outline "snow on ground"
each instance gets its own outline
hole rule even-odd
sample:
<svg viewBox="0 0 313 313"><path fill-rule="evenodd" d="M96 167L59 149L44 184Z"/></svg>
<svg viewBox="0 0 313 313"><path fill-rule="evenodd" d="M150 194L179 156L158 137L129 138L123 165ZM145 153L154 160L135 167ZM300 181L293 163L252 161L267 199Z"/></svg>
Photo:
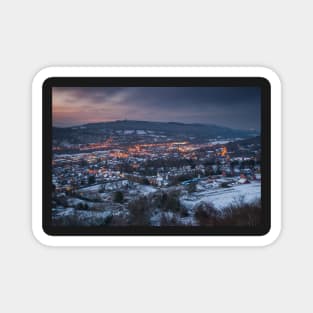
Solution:
<svg viewBox="0 0 313 313"><path fill-rule="evenodd" d="M75 206L81 203L84 204L88 204L90 206L94 205L93 204L93 202L92 201L88 201L77 198L71 197L66 201L68 201L68 205L71 206Z"/></svg>
<svg viewBox="0 0 313 313"><path fill-rule="evenodd" d="M236 141L241 140L243 139L241 138L233 138L229 139L218 139L210 141L208 142L213 145L221 144L225 144Z"/></svg>
<svg viewBox="0 0 313 313"><path fill-rule="evenodd" d="M52 212L53 216L57 216L60 217L65 216L69 216L74 214L75 210L74 208L52 208Z"/></svg>
<svg viewBox="0 0 313 313"><path fill-rule="evenodd" d="M101 186L101 184L98 184L94 185L87 187L80 188L79 191L98 191Z"/></svg>
<svg viewBox="0 0 313 313"><path fill-rule="evenodd" d="M133 134L134 132L134 130L124 130L124 134Z"/></svg>
<svg viewBox="0 0 313 313"><path fill-rule="evenodd" d="M146 195L148 195L149 194L157 191L158 190L154 187L146 185L138 185L137 187L141 194Z"/></svg>
<svg viewBox="0 0 313 313"><path fill-rule="evenodd" d="M77 210L73 208L56 208L52 209L53 216L57 217L66 216L76 215L80 218L93 218L91 217L100 218L106 218L111 215L112 215L112 212L110 210L106 211L101 211L81 210Z"/></svg>
<svg viewBox="0 0 313 313"><path fill-rule="evenodd" d="M65 217L66 218L75 218L74 222L75 224L73 225L90 226L96 226L101 225L106 223L108 219L112 217L112 211L108 210L109 211L96 211L80 210L76 210L73 208L53 208L52 211L52 219L55 221L66 221Z"/></svg>
<svg viewBox="0 0 313 313"><path fill-rule="evenodd" d="M154 213L150 219L150 222L152 226L162 226L161 223L162 215L167 219L169 223L170 223L172 219L176 219L179 223L180 226L185 226L196 225L197 223L194 218L193 216L184 217L180 217L179 214L175 214L172 212L164 212L156 211L158 212L154 212Z"/></svg>
<svg viewBox="0 0 313 313"><path fill-rule="evenodd" d="M146 131L142 130L138 130L136 131L137 135L145 135L146 133Z"/></svg>
<svg viewBox="0 0 313 313"><path fill-rule="evenodd" d="M215 141L208 142L212 145L222 144L226 144L232 141L228 140L217 140Z"/></svg>
<svg viewBox="0 0 313 313"><path fill-rule="evenodd" d="M245 203L250 203L256 200L261 198L261 186L260 182L253 182L249 184L239 185L233 186L229 188L222 188L214 189L214 188L204 191L200 192L196 192L192 194L187 196L181 197L181 202L186 208L191 209L196 205L201 202L212 203L216 208L221 210L229 206L233 203L241 200Z"/></svg>

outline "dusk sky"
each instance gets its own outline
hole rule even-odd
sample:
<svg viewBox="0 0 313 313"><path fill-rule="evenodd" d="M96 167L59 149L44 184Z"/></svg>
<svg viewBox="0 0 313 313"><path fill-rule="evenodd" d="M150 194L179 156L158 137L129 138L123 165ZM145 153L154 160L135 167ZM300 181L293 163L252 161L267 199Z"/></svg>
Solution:
<svg viewBox="0 0 313 313"><path fill-rule="evenodd" d="M53 126L65 127L90 123L129 119L134 120L213 124L240 129L260 129L260 121L261 99L260 88L256 87L54 87L52 95L53 119Z"/></svg>

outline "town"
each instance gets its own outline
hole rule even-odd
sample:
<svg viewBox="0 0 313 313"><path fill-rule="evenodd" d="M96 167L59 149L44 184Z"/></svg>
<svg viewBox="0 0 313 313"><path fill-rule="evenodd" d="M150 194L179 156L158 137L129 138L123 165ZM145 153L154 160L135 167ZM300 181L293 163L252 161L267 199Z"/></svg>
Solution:
<svg viewBox="0 0 313 313"><path fill-rule="evenodd" d="M261 185L261 170L260 165L261 153L260 136L248 138L223 138L219 137L204 139L162 134L140 130L119 130L98 142L77 144L63 143L53 144L52 179L52 223L59 226L116 226L133 225L166 226L186 225L190 226L211 225L225 221L231 209L246 207L260 211ZM254 226L258 221L258 215L254 221L243 219L238 224Z"/></svg>

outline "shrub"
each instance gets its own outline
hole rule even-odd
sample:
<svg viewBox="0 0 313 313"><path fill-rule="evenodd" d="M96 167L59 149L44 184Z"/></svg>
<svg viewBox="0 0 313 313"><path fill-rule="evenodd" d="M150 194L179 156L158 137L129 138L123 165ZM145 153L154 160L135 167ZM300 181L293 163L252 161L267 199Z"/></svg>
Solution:
<svg viewBox="0 0 313 313"><path fill-rule="evenodd" d="M93 176L89 176L88 179L88 184L90 185L95 183L96 181L95 176L91 175Z"/></svg>
<svg viewBox="0 0 313 313"><path fill-rule="evenodd" d="M168 197L167 193L163 193L161 197L161 207L165 207L166 203L168 199Z"/></svg>
<svg viewBox="0 0 313 313"><path fill-rule="evenodd" d="M222 182L221 185L222 188L229 188L230 187L227 182Z"/></svg>
<svg viewBox="0 0 313 313"><path fill-rule="evenodd" d="M76 209L79 210L83 210L84 208L84 206L82 202L78 202L80 203L76 204Z"/></svg>
<svg viewBox="0 0 313 313"><path fill-rule="evenodd" d="M53 199L55 200L55 201L58 206L68 207L68 201L66 197L64 196L61 197Z"/></svg>
<svg viewBox="0 0 313 313"><path fill-rule="evenodd" d="M177 226L179 224L177 218L174 214L162 213L160 220L160 226Z"/></svg>
<svg viewBox="0 0 313 313"><path fill-rule="evenodd" d="M198 221L200 225L206 225L211 226L216 225L218 224L220 219L221 219L221 213L210 203L201 202L195 209L195 217Z"/></svg>
<svg viewBox="0 0 313 313"><path fill-rule="evenodd" d="M98 192L100 193L104 193L105 191L105 185L103 184L99 187Z"/></svg>
<svg viewBox="0 0 313 313"><path fill-rule="evenodd" d="M113 200L114 202L118 203L122 203L124 199L124 196L122 192L121 191L117 191L114 193Z"/></svg>
<svg viewBox="0 0 313 313"><path fill-rule="evenodd" d="M130 215L131 223L135 225L149 225L150 221L151 213L151 211L148 199L146 197L142 197L140 198L130 202L128 205L128 207Z"/></svg>
<svg viewBox="0 0 313 313"><path fill-rule="evenodd" d="M227 209L228 213L225 217L223 221L226 224L230 224L236 226L243 226L254 227L260 225L262 222L262 212L261 201L257 200L256 202L250 203L235 202Z"/></svg>
<svg viewBox="0 0 313 313"><path fill-rule="evenodd" d="M159 208L163 211L168 211L177 212L179 211L181 206L179 200L180 192L179 190L175 190L167 193L166 192L156 193L155 194L151 196L150 201L149 203L151 207L158 208Z"/></svg>
<svg viewBox="0 0 313 313"><path fill-rule="evenodd" d="M187 188L188 193L191 193L196 192L196 186L197 184L193 182L189 184Z"/></svg>
<svg viewBox="0 0 313 313"><path fill-rule="evenodd" d="M255 227L261 224L262 220L262 212L261 203L259 200L252 203L244 203L242 198L232 203L229 207L225 208L221 211L217 210L212 204L208 203L200 203L195 210L195 217L200 225L211 226L242 226Z"/></svg>
<svg viewBox="0 0 313 313"><path fill-rule="evenodd" d="M142 183L142 184L146 185L150 185L150 183L148 179L147 178L143 178Z"/></svg>
<svg viewBox="0 0 313 313"><path fill-rule="evenodd" d="M80 202L76 204L75 208L78 210L87 210L91 209L87 203Z"/></svg>
<svg viewBox="0 0 313 313"><path fill-rule="evenodd" d="M125 226L129 224L129 220L124 216L118 215L114 215L110 221L110 223L109 221L110 226Z"/></svg>
<svg viewBox="0 0 313 313"><path fill-rule="evenodd" d="M177 196L173 194L170 194L165 204L165 209L168 211L178 212L180 208L180 202Z"/></svg>
<svg viewBox="0 0 313 313"><path fill-rule="evenodd" d="M183 217L188 217L190 214L188 209L184 207L181 206L180 211L180 216Z"/></svg>

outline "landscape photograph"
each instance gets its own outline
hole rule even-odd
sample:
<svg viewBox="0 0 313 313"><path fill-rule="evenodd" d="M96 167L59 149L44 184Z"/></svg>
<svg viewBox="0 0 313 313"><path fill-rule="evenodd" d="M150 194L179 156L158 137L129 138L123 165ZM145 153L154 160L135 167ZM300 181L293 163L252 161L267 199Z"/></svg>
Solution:
<svg viewBox="0 0 313 313"><path fill-rule="evenodd" d="M52 193L51 214L53 226L70 227L98 227L137 226L161 227L170 226L216 227L223 226L256 227L262 224L261 189L261 95L259 87L52 87Z"/></svg>

